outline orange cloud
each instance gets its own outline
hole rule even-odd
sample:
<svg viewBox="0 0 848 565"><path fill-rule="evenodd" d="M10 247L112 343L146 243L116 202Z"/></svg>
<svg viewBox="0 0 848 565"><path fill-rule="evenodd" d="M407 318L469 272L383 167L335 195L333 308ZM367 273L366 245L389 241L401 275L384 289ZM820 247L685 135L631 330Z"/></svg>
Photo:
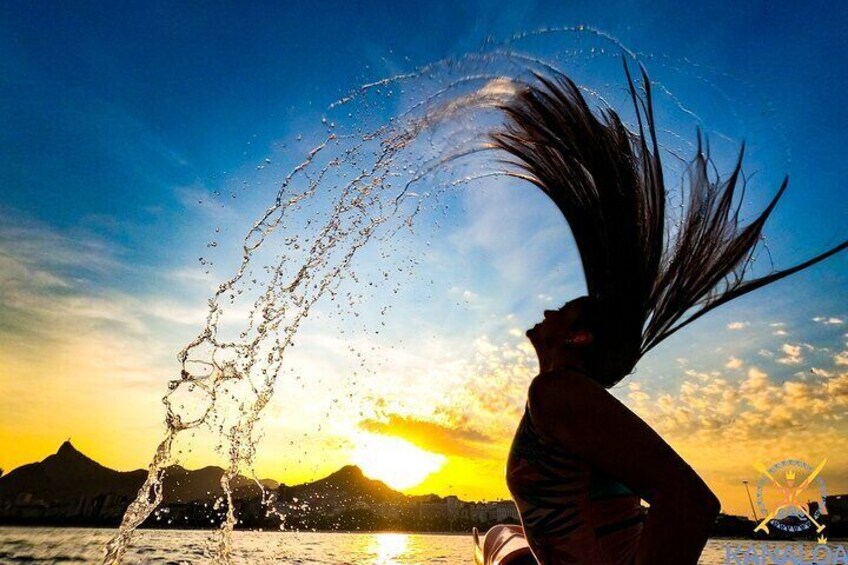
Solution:
<svg viewBox="0 0 848 565"><path fill-rule="evenodd" d="M360 422L360 427L365 430L374 433L402 438L428 451L449 455L464 457L483 457L487 455L488 448L492 441L490 437L479 431L462 424L454 426L448 426L435 422L394 414L390 414L385 421L369 419Z"/></svg>

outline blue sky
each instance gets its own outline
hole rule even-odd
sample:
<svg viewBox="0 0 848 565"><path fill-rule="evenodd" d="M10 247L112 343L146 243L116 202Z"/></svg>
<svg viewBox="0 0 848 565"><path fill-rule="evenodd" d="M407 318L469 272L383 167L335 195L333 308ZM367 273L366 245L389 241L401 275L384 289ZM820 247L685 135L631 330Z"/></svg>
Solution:
<svg viewBox="0 0 848 565"><path fill-rule="evenodd" d="M215 252L206 247L218 227L232 239L245 232L252 215L272 198L275 186L315 139L326 106L358 85L479 49L487 39L504 40L518 32L583 23L608 32L637 52L685 106L694 108L706 126L752 143L751 168L760 171L752 204L762 203L785 173L791 176L790 187L766 231L776 266L787 266L846 238L848 204L844 160L848 55L844 38L848 9L835 3L719 2L696 6L677 2L330 2L229 3L97 2L55 3L6 2L0 10L0 119L0 253L9 276L0 287L0 334L6 342L0 384L7 395L30 398L45 411L78 404L78 414L54 425L72 430L105 388L121 399L138 393L146 396L111 440L116 447L126 429L156 430L159 419L158 396L173 370L173 354L199 330L206 299L232 263L225 246ZM454 215L452 224L433 240L445 253L428 252L448 299L434 298L423 307L414 295L401 299L400 312L419 312L422 325L462 333L469 348L482 336L497 345L522 341L508 332L533 324L543 306L564 301L581 287L572 251L565 263L544 245L568 236L557 217L540 197L494 191L491 196L470 195L463 204L474 213ZM785 399L786 389L769 389L752 369L768 372L770 386L779 386L814 367L832 374L815 382L823 387L843 366L834 360L843 344L848 312L848 258L845 254L716 312L650 354L638 376L634 404L646 389L653 403L668 393L680 402L689 398L679 382L715 370L740 371L726 378L729 388ZM55 362L66 383L77 382L78 398L42 376L43 344L115 341L106 348L123 360L129 385L115 385L105 350L101 365L77 367L71 353ZM4 454L6 466L30 460L55 438L29 431L32 450ZM2 422L3 437L13 440L38 420L38 412ZM541 246L529 254L514 243L529 225L539 229ZM143 464L137 454L119 457L117 447L103 450L127 468ZM670 115L669 126L690 138L695 128ZM208 277L196 259L213 255L218 266ZM554 39L538 47L548 57L561 45ZM465 259L460 265L449 263L452 252ZM536 42L515 45L534 53Z"/></svg>
<svg viewBox="0 0 848 565"><path fill-rule="evenodd" d="M184 237L174 187L198 182L213 188L222 184L225 172L266 157L271 144L290 132L309 128L325 105L357 84L478 48L487 37L503 39L519 31L585 22L611 33L635 50L693 61L749 82L770 101L790 140L792 185L783 206L796 224L790 253L833 242L842 235L833 227L846 210L845 199L838 199L844 180L840 159L844 138L846 74L841 29L847 18L844 9L831 4L717 3L693 10L676 3L412 3L257 3L253 4L77 3L45 7L15 1L6 5L2 17L4 74L0 108L3 113L2 205L12 212L64 229L86 229L128 242L142 260L167 260L146 234L170 226L175 237ZM709 93L685 92L688 104ZM116 218L138 230L109 225Z"/></svg>

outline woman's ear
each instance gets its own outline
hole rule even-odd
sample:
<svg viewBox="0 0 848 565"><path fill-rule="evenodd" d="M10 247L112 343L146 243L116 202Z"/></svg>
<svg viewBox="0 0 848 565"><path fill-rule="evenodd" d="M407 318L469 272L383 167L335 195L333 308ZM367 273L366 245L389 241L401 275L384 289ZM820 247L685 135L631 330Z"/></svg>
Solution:
<svg viewBox="0 0 848 565"><path fill-rule="evenodd" d="M576 347L583 347L587 346L593 342L593 335L591 332L584 330L580 330L571 333L567 340L568 343Z"/></svg>

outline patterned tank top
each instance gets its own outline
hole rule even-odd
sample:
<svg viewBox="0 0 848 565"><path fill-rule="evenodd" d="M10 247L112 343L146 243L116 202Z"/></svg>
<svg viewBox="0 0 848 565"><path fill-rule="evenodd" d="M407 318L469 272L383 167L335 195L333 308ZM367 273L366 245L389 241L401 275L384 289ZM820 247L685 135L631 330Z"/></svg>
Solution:
<svg viewBox="0 0 848 565"><path fill-rule="evenodd" d="M519 511L526 539L540 565L582 564L602 564L629 565L634 562L646 511L640 504L640 499L623 485L600 473L558 444L543 439L534 426L527 406L514 438L507 465L507 484Z"/></svg>

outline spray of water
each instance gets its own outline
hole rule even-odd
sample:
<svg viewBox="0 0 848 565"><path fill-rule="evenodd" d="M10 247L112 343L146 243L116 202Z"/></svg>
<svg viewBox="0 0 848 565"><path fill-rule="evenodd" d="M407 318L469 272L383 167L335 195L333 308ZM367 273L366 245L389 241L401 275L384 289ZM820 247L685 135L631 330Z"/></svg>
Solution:
<svg viewBox="0 0 848 565"><path fill-rule="evenodd" d="M179 352L180 377L170 382L164 399L166 431L149 466L146 481L125 513L120 529L108 545L104 564L114 565L122 561L134 532L162 503L164 470L173 462L175 441L182 433L204 427L220 437L228 462L221 480L225 513L217 544L217 561L231 563L231 534L236 524L232 486L240 472L251 471L257 448L260 417L280 384L288 353L299 330L319 301L326 300L353 306L356 298L342 288L342 280L357 280L355 257L372 241L390 242L398 231L411 228L421 213L438 209L441 196L459 186L506 173L496 160L479 158L487 151L486 134L503 119L497 110L534 71L546 71L564 64L517 51L516 44L542 36L566 34L600 43L600 48L582 46L561 52L573 68L601 56L619 67L621 53L635 59L638 55L606 33L581 26L519 34L503 45L488 46L486 51L428 65L418 70L367 84L328 106L328 113L345 113L351 119L347 126L323 119L326 136L282 181L272 202L251 225L241 244L241 259L233 275L221 284L210 299L206 322L197 337ZM589 86L583 88L599 105L610 106L608 85ZM665 89L672 104L689 117L698 117ZM676 139L665 147L671 154L686 153Z"/></svg>
<svg viewBox="0 0 848 565"><path fill-rule="evenodd" d="M220 482L226 498L226 513L219 545L219 560L229 562L230 535L236 523L231 484L242 469L250 468L256 449L256 424L271 398L290 345L313 306L325 295L333 295L343 277L350 276L354 256L385 226L393 230L410 225L422 206L422 196L409 190L437 165L425 158L423 170L398 183L399 171L411 171L410 146L439 124L456 121L461 115L500 104L513 90L508 81L495 79L472 93L441 103L439 95L351 143L351 139L332 133L286 176L272 205L261 215L244 238L241 264L233 277L221 284L211 299L205 327L180 353L181 378L171 381L165 398L167 431L150 466L147 480L125 515L119 532L109 545L105 563L120 563L133 532L162 501L162 474L169 463L175 438L186 430L214 424L228 446L229 463ZM297 237L286 237L274 263L257 266L254 262L272 234L282 229L289 216L299 212L317 192L329 190L333 202L325 219L308 219ZM222 324L228 300L250 293L257 294L244 326L235 337ZM255 267L271 274L261 290L245 278ZM234 415L222 405L232 401L239 403ZM460 86L457 82L444 91L444 95ZM442 160L455 159L458 155L444 155ZM479 83L488 77L466 79Z"/></svg>

